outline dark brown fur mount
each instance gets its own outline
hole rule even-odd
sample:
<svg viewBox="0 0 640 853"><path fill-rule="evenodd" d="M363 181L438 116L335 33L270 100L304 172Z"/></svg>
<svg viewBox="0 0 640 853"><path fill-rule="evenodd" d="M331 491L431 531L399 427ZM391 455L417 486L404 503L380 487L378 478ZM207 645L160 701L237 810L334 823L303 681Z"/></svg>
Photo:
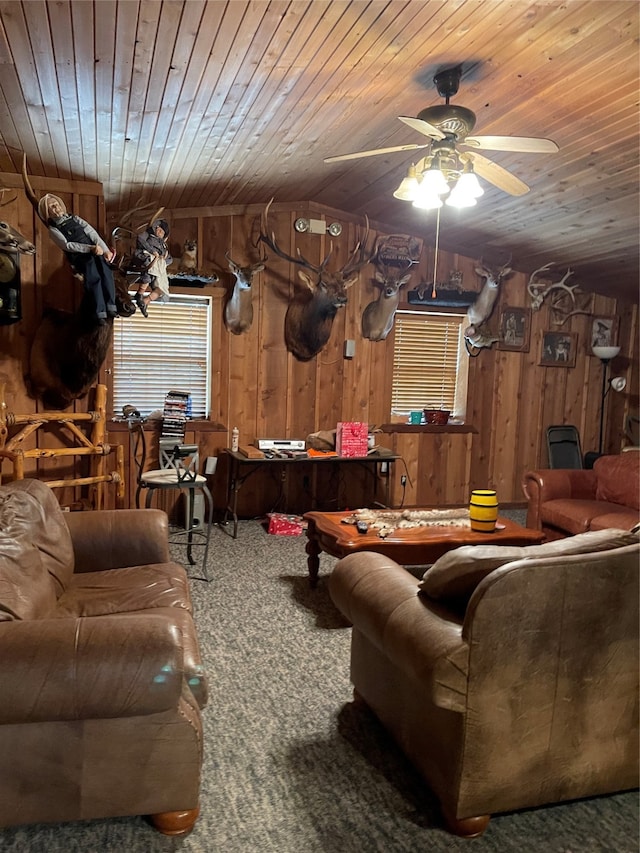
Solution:
<svg viewBox="0 0 640 853"><path fill-rule="evenodd" d="M105 360L112 336L113 320L108 320L105 325L97 325L95 315L95 308L89 299L85 297L76 313L51 308L46 310L33 340L30 356L29 372L25 379L29 395L33 398L41 400L46 409L61 410L67 408L74 400L85 396L97 380L100 368Z"/></svg>

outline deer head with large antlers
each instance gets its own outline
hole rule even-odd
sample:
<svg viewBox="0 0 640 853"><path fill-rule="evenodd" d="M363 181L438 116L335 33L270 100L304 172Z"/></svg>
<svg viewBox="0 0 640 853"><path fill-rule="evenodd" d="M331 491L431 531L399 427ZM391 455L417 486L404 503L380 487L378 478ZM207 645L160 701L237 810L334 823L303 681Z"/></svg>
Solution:
<svg viewBox="0 0 640 853"><path fill-rule="evenodd" d="M357 241L344 266L333 273L326 268L332 253L332 246L321 264L314 264L303 257L299 251L295 257L286 253L278 247L274 233L268 230L268 214L273 198L267 205L261 219L260 239L278 256L301 267L298 271L299 278L306 285L307 291L297 295L290 303L285 318L285 341L288 350L301 361L308 361L321 351L328 341L337 310L347 305L347 289L354 284L361 269L370 262L376 251L367 249L369 226L366 218L366 232L363 239Z"/></svg>
<svg viewBox="0 0 640 853"><path fill-rule="evenodd" d="M509 261L497 270L493 270L486 265L481 260L475 268L475 271L485 282L478 296L467 312L467 319L469 324L464 331L466 348L470 355L477 355L480 349L484 347L489 347L499 339L487 331L485 324L492 312L499 293L500 284L513 273Z"/></svg>
<svg viewBox="0 0 640 853"><path fill-rule="evenodd" d="M258 262L244 266L239 265L231 257L227 251L225 257L229 263L229 267L235 278L233 288L225 306L224 315L224 321L228 330L237 336L251 329L253 318L252 287L254 276L265 269L266 256L261 258Z"/></svg>
<svg viewBox="0 0 640 853"><path fill-rule="evenodd" d="M377 299L368 304L364 309L361 322L363 337L373 341L384 341L393 327L395 315L400 300L401 288L408 283L411 277L411 273L406 271L413 265L413 261L409 260L402 266L393 266L382 264L376 271L374 280L380 291Z"/></svg>

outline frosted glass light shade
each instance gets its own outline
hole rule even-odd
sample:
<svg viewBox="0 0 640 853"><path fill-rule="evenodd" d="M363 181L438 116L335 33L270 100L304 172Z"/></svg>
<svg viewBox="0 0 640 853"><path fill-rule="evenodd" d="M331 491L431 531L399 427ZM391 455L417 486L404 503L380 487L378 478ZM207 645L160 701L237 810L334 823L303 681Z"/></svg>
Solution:
<svg viewBox="0 0 640 853"><path fill-rule="evenodd" d="M602 360L607 361L617 356L620 351L620 346L593 346L592 351L595 356Z"/></svg>

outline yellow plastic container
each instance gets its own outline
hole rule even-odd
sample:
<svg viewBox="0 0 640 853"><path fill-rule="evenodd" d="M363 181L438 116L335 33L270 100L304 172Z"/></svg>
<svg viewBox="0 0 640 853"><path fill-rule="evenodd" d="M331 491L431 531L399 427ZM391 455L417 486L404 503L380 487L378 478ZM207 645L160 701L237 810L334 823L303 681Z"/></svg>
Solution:
<svg viewBox="0 0 640 853"><path fill-rule="evenodd" d="M489 533L494 532L498 515L498 504L497 495L495 490L473 490L471 497L469 510L471 527L472 531Z"/></svg>

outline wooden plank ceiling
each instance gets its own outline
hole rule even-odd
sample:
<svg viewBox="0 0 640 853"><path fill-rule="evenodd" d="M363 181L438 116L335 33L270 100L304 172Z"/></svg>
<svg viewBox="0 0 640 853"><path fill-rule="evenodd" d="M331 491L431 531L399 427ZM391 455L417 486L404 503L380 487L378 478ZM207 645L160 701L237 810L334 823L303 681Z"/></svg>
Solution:
<svg viewBox="0 0 640 853"><path fill-rule="evenodd" d="M551 137L561 147L558 154L483 153L527 182L532 191L516 198L482 181L486 192L475 208L454 212L445 206L441 218L441 247L473 257L504 258L511 252L515 268L528 272L552 260L561 274L568 265L576 271L572 281L597 292L638 299L638 2L563 0L329 0L210 0L147 0L51 1L0 2L0 171L17 172L25 150L32 174L102 181L108 212L126 209L142 196L171 208L253 203L312 200L424 236L428 246L435 240L435 213L420 212L391 194L420 152L401 152L328 165L322 159L334 154L427 141L397 118L443 102L432 83L435 71L462 63L464 71L459 93L451 100L477 113L475 133Z"/></svg>

